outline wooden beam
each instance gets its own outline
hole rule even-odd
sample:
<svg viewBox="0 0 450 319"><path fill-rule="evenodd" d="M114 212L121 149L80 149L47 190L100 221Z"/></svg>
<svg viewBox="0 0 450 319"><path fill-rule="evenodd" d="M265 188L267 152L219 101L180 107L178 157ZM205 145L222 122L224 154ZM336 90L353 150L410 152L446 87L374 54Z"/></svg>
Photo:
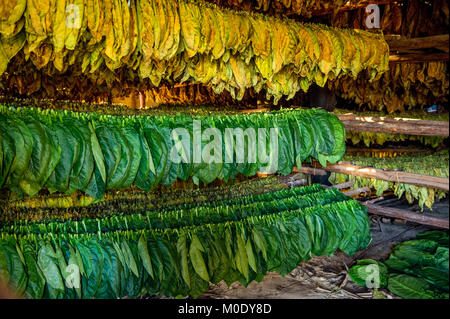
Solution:
<svg viewBox="0 0 450 319"><path fill-rule="evenodd" d="M350 113L348 114L336 115L343 123L347 130L356 130L386 133L386 129L391 131L388 133L396 133L434 136L437 134L443 134L440 136L449 136L449 122L445 121L431 120L425 120L409 118L378 117L374 116L365 117L363 116L358 116ZM238 112L247 114L262 112L270 112L271 108L259 108L257 109L249 109L241 110ZM431 130L433 132L426 132Z"/></svg>
<svg viewBox="0 0 450 319"><path fill-rule="evenodd" d="M448 127L449 125L448 121L430 120L424 120L413 118L388 117L368 116L361 116L355 115L350 113L350 114L337 115L341 121L352 121L350 120L369 122L375 122L373 121L398 124L399 122L412 123L416 123L426 125L433 125L443 127Z"/></svg>
<svg viewBox="0 0 450 319"><path fill-rule="evenodd" d="M353 114L346 114L337 116L343 123L346 130L355 131L381 133L392 133L429 136L449 136L449 122L445 121L425 120L406 118L376 117L369 117L357 116ZM238 111L241 113L246 113L267 112L272 111L268 108L261 108L257 109L249 109Z"/></svg>
<svg viewBox="0 0 450 319"><path fill-rule="evenodd" d="M287 185L289 188L294 187L307 185L307 183L308 183L306 179L298 179L294 180L287 182Z"/></svg>
<svg viewBox="0 0 450 319"><path fill-rule="evenodd" d="M340 162L336 164L330 164L325 167L321 167L321 169L342 174L371 178L393 182L402 183L442 190L449 191L449 179L447 178L418 174L416 174L398 171L391 171L367 167L362 167L354 165L348 162Z"/></svg>
<svg viewBox="0 0 450 319"><path fill-rule="evenodd" d="M363 203L368 204L372 204L379 201L384 199L384 198L382 195L381 197L377 197L371 200L369 200Z"/></svg>
<svg viewBox="0 0 450 319"><path fill-rule="evenodd" d="M363 202L362 204L366 206L369 213L384 216L396 218L405 220L425 225L438 227L440 228L449 229L449 218L440 218L424 214L424 213L411 212L411 211L378 205Z"/></svg>
<svg viewBox="0 0 450 319"><path fill-rule="evenodd" d="M301 173L311 175L318 175L323 176L327 174L327 171L368 178L373 178L386 181L395 182L427 187L440 190L449 191L449 179L447 178L418 174L410 173L399 171L392 171L379 169L368 167L360 167L347 162L340 162L336 164L329 164L325 167L320 166L315 161L316 167L303 166L299 169L294 166L293 173Z"/></svg>
<svg viewBox="0 0 450 319"><path fill-rule="evenodd" d="M406 63L404 62L412 63L416 63L434 61L448 61L449 59L449 53L444 52L428 53L422 52L424 53L419 53L397 54L391 54L389 57L389 62L392 63Z"/></svg>
<svg viewBox="0 0 450 319"><path fill-rule="evenodd" d="M435 35L426 37L414 38L409 38L391 39L387 38L386 41L389 44L390 52L395 51L400 51L404 50L432 48L447 47L449 46L449 34L444 34L440 35Z"/></svg>
<svg viewBox="0 0 450 319"><path fill-rule="evenodd" d="M346 195L346 196L353 197L351 196L356 196L362 193L370 193L371 191L372 190L368 187L362 187L360 188L359 188L345 192L342 193Z"/></svg>
<svg viewBox="0 0 450 319"><path fill-rule="evenodd" d="M445 121L438 121L403 118L375 117L368 117L356 116L352 114L348 114L344 115L339 115L338 117L344 125L346 130L379 133L393 133L414 135L435 136L449 136L449 122Z"/></svg>
<svg viewBox="0 0 450 319"><path fill-rule="evenodd" d="M298 172L303 173L309 175L316 175L323 176L327 175L326 169L325 171L324 169L309 167L303 166L299 169L297 169Z"/></svg>
<svg viewBox="0 0 450 319"><path fill-rule="evenodd" d="M343 189L350 188L354 185L354 182L353 181L349 181L347 182L331 186L333 187L331 188L335 188L339 190Z"/></svg>

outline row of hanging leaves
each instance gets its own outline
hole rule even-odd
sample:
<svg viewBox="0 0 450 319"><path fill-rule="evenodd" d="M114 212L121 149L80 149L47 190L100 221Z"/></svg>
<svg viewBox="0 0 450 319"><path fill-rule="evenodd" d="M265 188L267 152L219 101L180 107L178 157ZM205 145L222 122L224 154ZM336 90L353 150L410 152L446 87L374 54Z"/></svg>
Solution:
<svg viewBox="0 0 450 319"><path fill-rule="evenodd" d="M449 176L449 153L447 149L430 155L401 155L391 158L387 157L383 158L379 158L356 156L348 156L344 157L344 161L349 161L363 167L373 167L381 169L392 169L404 171L410 173L420 174L448 178ZM361 177L332 173L330 177L330 182L335 183L341 183L350 180L354 182L353 188L366 187L375 188L377 196L381 196L386 191L392 191L398 198L405 197L411 205L416 199L422 211L425 206L431 209L436 197L439 199L443 198L449 193L445 191L425 187Z"/></svg>
<svg viewBox="0 0 450 319"><path fill-rule="evenodd" d="M237 175L252 176L261 170L287 175L292 172L294 165L300 167L303 161L315 158L324 166L329 162L334 163L341 159L345 151L345 128L337 117L322 110L283 110L266 113L240 114L232 115L189 116L182 114L175 116L109 116L96 113L82 113L65 111L7 107L0 105L0 159L0 185L19 195L34 196L44 187L51 192L64 192L70 194L78 190L100 199L106 190L121 189L134 185L147 192L155 185L171 186L177 179L185 181L190 177L197 185L200 181L207 184L217 179L226 180L235 179ZM251 129L255 132L254 140L244 137L241 147L232 135L227 139L226 128ZM207 149L214 152L213 162L207 162L203 153L197 162L195 152L205 153ZM223 135L216 137L203 134L209 128L215 128ZM187 132L181 139L175 130L182 128ZM180 158L179 162L173 159L174 149ZM243 158L238 161L237 155L240 150ZM258 144L256 136L263 142Z"/></svg>
<svg viewBox="0 0 450 319"><path fill-rule="evenodd" d="M289 19L282 19L253 13L233 11L200 1L180 0L131 0L116 0L84 1L78 0L56 1L52 0L38 1L16 0L4 5L0 19L0 74L3 74L4 90L15 90L21 94L34 92L48 85L47 91L69 90L76 86L85 89L103 90L114 88L113 94L119 94L127 82L137 86L143 81L150 86L159 86L162 80L171 83L196 82L210 85L216 93L228 90L233 98L240 100L247 89L252 88L257 92L265 90L267 99L273 98L275 105L282 96L291 98L301 89L306 91L313 82L322 86L329 80L348 73L355 77L362 71L367 72L372 80L388 70L389 49L381 33L368 32L360 30L338 29L316 24L302 24ZM30 67L35 70L30 77Z"/></svg>
<svg viewBox="0 0 450 319"><path fill-rule="evenodd" d="M242 204L210 203L201 207L156 213L139 214L97 219L86 218L75 221L44 221L30 222L20 221L3 227L0 233L0 273L15 290L30 298L114 298L126 296L135 297L146 293L170 296L198 296L207 290L210 282L217 283L223 280L228 284L238 281L246 286L253 280L261 280L268 271L275 271L285 276L302 261L314 255L332 254L337 248L350 255L368 245L371 239L367 214L365 207L334 190L325 190L319 184L240 200Z"/></svg>

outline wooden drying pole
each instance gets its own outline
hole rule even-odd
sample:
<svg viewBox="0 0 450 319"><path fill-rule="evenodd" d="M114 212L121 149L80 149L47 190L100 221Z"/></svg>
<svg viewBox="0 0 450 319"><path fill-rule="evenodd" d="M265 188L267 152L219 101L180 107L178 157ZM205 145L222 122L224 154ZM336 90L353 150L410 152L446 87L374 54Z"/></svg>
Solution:
<svg viewBox="0 0 450 319"><path fill-rule="evenodd" d="M390 207L387 207L363 202L362 204L366 206L369 213L384 216L395 218L418 223L420 224L438 227L441 228L449 229L449 222L448 218L441 218L424 214L422 213L412 212L407 210Z"/></svg>
<svg viewBox="0 0 450 319"><path fill-rule="evenodd" d="M387 133L430 136L449 136L449 122L445 121L412 119L410 118L397 118L368 116L359 116L352 114L345 114L343 115L337 115L343 124L346 130L355 131L379 133ZM257 109L253 109L241 110L240 113L244 113L246 114L260 112L270 112L270 108L259 108Z"/></svg>
<svg viewBox="0 0 450 319"><path fill-rule="evenodd" d="M336 164L328 164L327 167L313 167L315 171L311 171L311 167L303 167L297 170L299 172L307 174L316 173L322 174L326 171L368 178L373 178L393 182L402 183L449 191L449 180L448 178L403 172L401 171L385 170L369 167L361 167L348 162L340 162Z"/></svg>
<svg viewBox="0 0 450 319"><path fill-rule="evenodd" d="M395 54L391 54L389 57L389 63L416 63L436 61L449 61L449 54L444 52L429 53L421 52L413 52L415 53Z"/></svg>
<svg viewBox="0 0 450 319"><path fill-rule="evenodd" d="M419 49L437 48L448 51L449 41L449 34L443 34L439 35L435 35L426 37L415 38L411 38L393 37L385 36L386 41L389 46L390 52L397 51Z"/></svg>
<svg viewBox="0 0 450 319"><path fill-rule="evenodd" d="M338 117L344 125L346 130L355 131L379 133L393 133L414 135L433 136L449 136L449 122L444 121L426 120L403 118L397 118L362 116L357 116L353 114L347 114L345 115L338 115Z"/></svg>
<svg viewBox="0 0 450 319"><path fill-rule="evenodd" d="M360 187L362 188L357 188L353 190L350 190L343 193L349 197L358 196L362 193L366 194L371 192L371 189L368 187Z"/></svg>
<svg viewBox="0 0 450 319"><path fill-rule="evenodd" d="M389 46L390 52L389 62L394 63L412 62L443 61L449 61L449 34L442 34L440 35L435 35L426 37L414 38L405 38L393 36L384 36ZM437 49L432 52L428 49Z"/></svg>

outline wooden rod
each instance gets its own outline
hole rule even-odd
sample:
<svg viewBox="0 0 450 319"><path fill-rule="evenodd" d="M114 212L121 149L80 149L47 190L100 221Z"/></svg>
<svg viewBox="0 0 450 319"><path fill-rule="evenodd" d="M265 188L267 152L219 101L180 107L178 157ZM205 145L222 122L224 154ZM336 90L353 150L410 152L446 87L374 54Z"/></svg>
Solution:
<svg viewBox="0 0 450 319"><path fill-rule="evenodd" d="M293 187L306 185L307 184L307 180L305 179L301 179L297 180L289 181L287 184L288 187Z"/></svg>
<svg viewBox="0 0 450 319"><path fill-rule="evenodd" d="M448 218L440 218L424 214L424 213L411 212L411 211L378 205L363 202L362 204L366 206L369 213L378 215L391 217L405 220L425 225L433 226L446 229L449 229L449 222Z"/></svg>
<svg viewBox="0 0 450 319"><path fill-rule="evenodd" d="M425 37L415 38L385 39L388 44L391 52L393 51L407 49L407 50L416 49L432 48L447 47L449 46L449 34L444 34L440 35L436 35Z"/></svg>
<svg viewBox="0 0 450 319"><path fill-rule="evenodd" d="M435 121L414 119L400 118L369 117L361 117L353 115L339 115L338 117L342 122L346 130L379 133L391 133L428 136L449 136L449 123L445 121Z"/></svg>
<svg viewBox="0 0 450 319"><path fill-rule="evenodd" d="M323 176L327 175L327 174L326 170L318 168L308 167L303 166L299 169L297 169L298 172L310 175L316 175Z"/></svg>
<svg viewBox="0 0 450 319"><path fill-rule="evenodd" d="M353 114L337 115L337 117L342 121L346 130L355 131L381 133L392 133L429 136L449 136L449 122L445 121L423 120L418 119L402 118L378 117L369 117L357 116ZM240 113L244 113L267 112L271 110L268 108L262 108L256 109L241 110Z"/></svg>
<svg viewBox="0 0 450 319"><path fill-rule="evenodd" d="M449 127L448 121L430 120L424 120L412 118L389 117L369 116L359 116L351 113L349 114L338 115L338 118L342 121L355 121L369 123L378 123L376 122L392 123L396 124L401 123L413 124L428 125L436 125L442 127Z"/></svg>
<svg viewBox="0 0 450 319"><path fill-rule="evenodd" d="M363 187L359 188L345 192L342 193L350 197L358 195L362 193L370 193L371 191L372 190L368 187Z"/></svg>
<svg viewBox="0 0 450 319"><path fill-rule="evenodd" d="M347 181L347 182L335 185L333 185L333 188L335 188L339 190L343 189L350 188L354 185L354 182L352 181Z"/></svg>
<svg viewBox="0 0 450 319"><path fill-rule="evenodd" d="M392 182L402 183L442 190L449 191L449 179L447 178L418 174L396 171L391 171L373 168L371 167L362 167L354 165L348 162L340 162L336 164L330 164L325 167L320 168L324 170L343 174L377 179Z"/></svg>
<svg viewBox="0 0 450 319"><path fill-rule="evenodd" d="M380 197L374 198L374 199L366 201L365 204L372 204L379 201L384 199L384 197L382 196Z"/></svg>
<svg viewBox="0 0 450 319"><path fill-rule="evenodd" d="M449 53L443 52L430 53L422 52L417 52L419 53L397 54L391 54L389 57L389 62L392 63L403 63L407 62L410 63L414 63L434 61L448 61L449 59Z"/></svg>
<svg viewBox="0 0 450 319"><path fill-rule="evenodd" d="M348 162L340 162L336 164L328 164L327 167L315 167L303 166L299 169L294 169L294 172L298 172L310 175L316 175L323 176L327 174L326 171L334 172L343 174L363 177L368 178L373 178L393 182L409 184L419 186L421 186L449 191L449 179L447 178L418 174L410 173L399 171L391 171L367 167L362 167L354 165Z"/></svg>

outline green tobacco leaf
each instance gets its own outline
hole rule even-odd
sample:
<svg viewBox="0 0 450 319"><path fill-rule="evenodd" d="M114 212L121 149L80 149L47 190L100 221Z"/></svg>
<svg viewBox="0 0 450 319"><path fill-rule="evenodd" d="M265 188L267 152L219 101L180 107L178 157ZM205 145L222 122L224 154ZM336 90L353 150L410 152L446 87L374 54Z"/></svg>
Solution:
<svg viewBox="0 0 450 319"><path fill-rule="evenodd" d="M186 241L186 237L183 233L179 238L177 242L177 251L178 253L181 257L181 274L188 287L191 287L191 283L190 278L188 260L188 253Z"/></svg>
<svg viewBox="0 0 450 319"><path fill-rule="evenodd" d="M449 288L449 274L448 269L443 269L435 267L424 267L417 272L420 277L424 279L429 283L437 288L448 292ZM448 258L447 260L447 266L448 264Z"/></svg>
<svg viewBox="0 0 450 319"><path fill-rule="evenodd" d="M7 134L7 130L0 126L0 136L1 140L0 147L0 187L3 186L9 172L10 168L15 156L15 151L14 140ZM0 119L1 121L1 116Z"/></svg>
<svg viewBox="0 0 450 319"><path fill-rule="evenodd" d="M147 242L144 237L144 235L141 235L138 242L138 252L144 267L150 276L154 279L154 275L150 256L148 250Z"/></svg>
<svg viewBox="0 0 450 319"><path fill-rule="evenodd" d="M63 291L65 290L65 286L57 262L57 257L55 252L51 244L47 243L39 249L37 262L39 267L42 271L45 277L47 284L54 289L58 290Z"/></svg>
<svg viewBox="0 0 450 319"><path fill-rule="evenodd" d="M17 186L28 168L31 157L31 153L33 148L33 138L30 131L27 127L25 123L18 118L14 117L6 120L7 126L8 127L7 132L10 137L15 143L15 154L14 159L9 168L10 172L6 181L6 188L10 185L15 192L20 192Z"/></svg>
<svg viewBox="0 0 450 319"><path fill-rule="evenodd" d="M399 274L401 275L395 275L390 277L388 281L388 288L390 292L396 295L406 299L434 299L438 296L432 291L430 286L425 280L415 277L407 275Z"/></svg>
<svg viewBox="0 0 450 319"><path fill-rule="evenodd" d="M106 186L100 172L100 170L96 166L91 177L91 179L85 191L87 195L88 195L97 199L102 199L104 192L105 194Z"/></svg>
<svg viewBox="0 0 450 319"><path fill-rule="evenodd" d="M258 250L262 252L263 257L267 262L267 250L266 248L267 244L263 235L262 235L260 231L255 228L253 228L252 233L253 237L253 241L254 241Z"/></svg>
<svg viewBox="0 0 450 319"><path fill-rule="evenodd" d="M125 262L128 268L132 271L135 276L139 278L139 271L137 267L137 265L132 252L126 241L122 241L121 244L121 246L122 252L125 258Z"/></svg>
<svg viewBox="0 0 450 319"><path fill-rule="evenodd" d="M43 274L36 261L36 252L31 244L25 243L24 245L23 252L28 278L28 282L27 287L25 293L28 298L40 299L43 295L46 280Z"/></svg>
<svg viewBox="0 0 450 319"><path fill-rule="evenodd" d="M245 245L247 255L248 259L249 265L255 272L257 272L257 268L256 263L255 256L253 252L252 245L250 240L249 239Z"/></svg>
<svg viewBox="0 0 450 319"><path fill-rule="evenodd" d="M106 183L107 179L105 166L105 162L102 150L99 143L96 133L91 122L88 123L88 124L90 132L91 132L91 136L90 140L93 154L96 165L100 173L100 175L104 183Z"/></svg>
<svg viewBox="0 0 450 319"><path fill-rule="evenodd" d="M243 234L237 233L236 236L236 240L237 250L235 260L236 258L236 264L238 269L244 276L248 281L249 275L249 261L245 245L245 241L242 235Z"/></svg>
<svg viewBox="0 0 450 319"><path fill-rule="evenodd" d="M32 150L29 166L22 179L20 182L20 187L25 194L32 196L36 194L40 190L55 168L59 160L61 153L61 148L52 138L48 131L47 127L35 119L30 116L25 121L29 130L32 135L34 140Z"/></svg>
<svg viewBox="0 0 450 319"><path fill-rule="evenodd" d="M59 123L55 123L52 127L58 142L62 149L60 159L54 170L46 182L46 186L49 188L50 192L58 191L65 192L69 187L69 180L71 172L80 151L78 140L73 136L69 127Z"/></svg>
<svg viewBox="0 0 450 319"><path fill-rule="evenodd" d="M416 239L424 239L433 241L437 242L439 246L443 246L448 247L449 245L449 236L448 232L441 231L437 230L432 230L434 231L429 231L423 232L417 235Z"/></svg>
<svg viewBox="0 0 450 319"><path fill-rule="evenodd" d="M79 135L79 142L81 139L82 151L80 155L79 161L77 161L76 166L80 165L79 170L77 175L76 173L71 176L70 183L70 187L76 190L80 190L84 191L88 185L91 180L94 169L95 160L94 160L92 148L90 140L91 138L91 134L89 129L85 122L74 122L74 127L72 131Z"/></svg>
<svg viewBox="0 0 450 319"><path fill-rule="evenodd" d="M194 234L192 237L192 241L190 247L189 253L191 262L194 269L197 274L204 280L209 282L209 276L207 268L202 255L201 252L204 252L204 249L198 237Z"/></svg>
<svg viewBox="0 0 450 319"><path fill-rule="evenodd" d="M106 177L107 175L106 184L108 189L110 189L110 183L111 179L116 171L119 164L121 160L122 149L122 145L117 138L116 126L112 124L100 122L96 124L96 130L97 138L104 158Z"/></svg>

